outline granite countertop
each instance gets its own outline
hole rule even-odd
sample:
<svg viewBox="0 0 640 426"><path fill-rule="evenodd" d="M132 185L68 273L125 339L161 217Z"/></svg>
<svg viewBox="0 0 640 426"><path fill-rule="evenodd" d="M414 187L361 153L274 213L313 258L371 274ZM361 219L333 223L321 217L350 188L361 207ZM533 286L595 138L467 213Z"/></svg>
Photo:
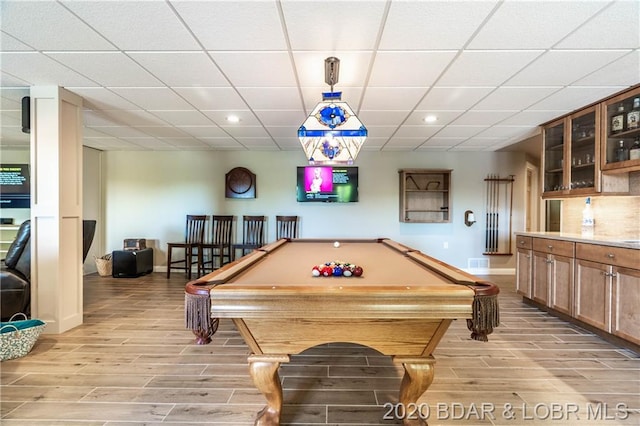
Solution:
<svg viewBox="0 0 640 426"><path fill-rule="evenodd" d="M545 238L583 243L587 243L634 249L640 250L640 239L631 237L617 237L597 236L589 237L574 233L552 232L515 232L516 235Z"/></svg>

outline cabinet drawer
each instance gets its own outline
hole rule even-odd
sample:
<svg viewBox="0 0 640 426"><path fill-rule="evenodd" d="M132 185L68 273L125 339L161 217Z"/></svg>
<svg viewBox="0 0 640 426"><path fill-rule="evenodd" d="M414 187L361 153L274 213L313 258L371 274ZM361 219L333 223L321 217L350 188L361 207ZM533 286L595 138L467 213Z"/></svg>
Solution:
<svg viewBox="0 0 640 426"><path fill-rule="evenodd" d="M519 248L531 249L532 247L532 237L522 236L517 235L516 240L516 247Z"/></svg>
<svg viewBox="0 0 640 426"><path fill-rule="evenodd" d="M533 238L533 250L535 251L557 255L569 257L574 257L574 249L575 243L567 241L563 241L551 239L539 238Z"/></svg>
<svg viewBox="0 0 640 426"><path fill-rule="evenodd" d="M635 269L640 269L640 250L583 243L576 243L576 258L623 267Z"/></svg>

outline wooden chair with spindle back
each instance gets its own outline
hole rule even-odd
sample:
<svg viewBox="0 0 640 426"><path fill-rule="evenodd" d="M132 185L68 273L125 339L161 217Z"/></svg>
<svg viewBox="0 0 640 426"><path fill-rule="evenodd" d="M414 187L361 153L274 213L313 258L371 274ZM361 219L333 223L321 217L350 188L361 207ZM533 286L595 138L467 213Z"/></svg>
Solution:
<svg viewBox="0 0 640 426"><path fill-rule="evenodd" d="M245 215L243 218L243 242L240 244L234 244L232 247L232 261L234 257L235 259L236 251L240 250L243 256L244 255L264 245L265 241L265 229L264 225L266 218L265 216L253 216Z"/></svg>
<svg viewBox="0 0 640 426"><path fill-rule="evenodd" d="M276 215L276 239L278 240L282 238L298 238L298 216L294 215L290 215L286 216L282 215Z"/></svg>
<svg viewBox="0 0 640 426"><path fill-rule="evenodd" d="M201 248L203 244L208 216L206 215L186 215L185 240L182 242L175 242L167 243L168 247L167 254L167 278L169 278L172 269L184 270L190 281L192 273L192 267L195 263L199 272L202 259L202 252ZM176 248L184 249L185 253L184 259L176 260L172 260L172 251Z"/></svg>
<svg viewBox="0 0 640 426"><path fill-rule="evenodd" d="M204 273L209 269L212 271L231 261L232 237L233 223L236 216L230 215L212 215L212 227L211 240L202 245L203 258L202 265L202 272Z"/></svg>

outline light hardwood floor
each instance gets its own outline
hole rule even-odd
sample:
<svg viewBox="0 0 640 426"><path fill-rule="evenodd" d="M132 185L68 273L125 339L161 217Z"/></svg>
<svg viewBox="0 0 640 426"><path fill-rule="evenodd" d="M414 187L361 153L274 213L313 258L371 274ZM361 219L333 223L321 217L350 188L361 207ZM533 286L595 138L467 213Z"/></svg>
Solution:
<svg viewBox="0 0 640 426"><path fill-rule="evenodd" d="M61 335L43 335L29 356L1 363L1 425L15 425L251 425L257 411L263 407L264 398L253 386L247 366L248 349L231 322L223 321L210 346L195 346L191 332L184 329L184 275L174 273L169 281L160 272L134 279L113 279L90 275L85 277L85 324ZM486 343L471 341L464 321L455 321L436 351L435 380L417 406L432 425L636 425L640 424L640 354L610 344L588 332L526 305L515 295L512 275L486 277L500 285L501 325ZM389 410L384 403L395 404L402 372L389 359L367 348L346 344L333 344L310 349L280 368L285 401L283 425L352 425L399 424L398 419L382 419Z"/></svg>

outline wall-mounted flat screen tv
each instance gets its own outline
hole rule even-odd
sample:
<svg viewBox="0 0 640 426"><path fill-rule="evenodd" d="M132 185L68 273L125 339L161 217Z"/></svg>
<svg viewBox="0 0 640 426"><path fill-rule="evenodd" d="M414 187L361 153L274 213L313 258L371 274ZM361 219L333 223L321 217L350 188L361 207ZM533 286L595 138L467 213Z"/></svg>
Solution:
<svg viewBox="0 0 640 426"><path fill-rule="evenodd" d="M0 164L0 208L30 208L30 177L28 164Z"/></svg>
<svg viewBox="0 0 640 426"><path fill-rule="evenodd" d="M342 203L358 201L358 167L352 166L301 166L297 168L297 202L337 202Z"/></svg>

